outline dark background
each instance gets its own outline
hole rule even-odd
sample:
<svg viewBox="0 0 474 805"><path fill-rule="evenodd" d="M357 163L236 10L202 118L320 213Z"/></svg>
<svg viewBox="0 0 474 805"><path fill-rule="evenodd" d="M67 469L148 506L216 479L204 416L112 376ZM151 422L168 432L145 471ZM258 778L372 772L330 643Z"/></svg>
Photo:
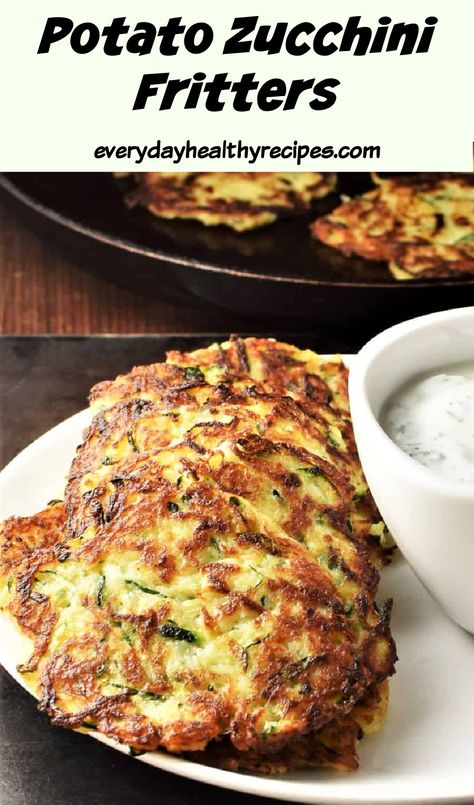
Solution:
<svg viewBox="0 0 474 805"><path fill-rule="evenodd" d="M13 209L10 198L1 192L0 197L0 334L17 334L135 333L218 332L248 330L263 332L269 328L269 321L255 321L250 325L244 318L219 310L203 309L185 299L182 303L152 299L141 294L120 288L114 284L84 271L83 259L72 251L67 254L59 250L53 239L44 240L34 234L23 221L23 216L17 208Z"/></svg>

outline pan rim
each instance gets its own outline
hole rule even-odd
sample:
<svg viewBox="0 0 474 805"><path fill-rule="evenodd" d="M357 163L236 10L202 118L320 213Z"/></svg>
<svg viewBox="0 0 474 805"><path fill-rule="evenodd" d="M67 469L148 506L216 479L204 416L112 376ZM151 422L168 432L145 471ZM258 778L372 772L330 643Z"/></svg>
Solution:
<svg viewBox="0 0 474 805"><path fill-rule="evenodd" d="M42 202L18 186L12 177L19 173L0 172L0 187L17 200L40 215L61 226L85 237L100 243L147 259L216 274L263 282L271 282L283 284L329 288L334 287L370 289L415 289L423 288L428 289L467 286L474 286L474 277L470 279L461 278L457 279L413 280L402 282L398 280L362 281L335 280L335 281L297 277L289 277L265 274L252 271L245 271L226 265L219 266L190 258L173 256L159 249L153 249L128 239L113 235L109 235L98 229L83 224L73 218Z"/></svg>

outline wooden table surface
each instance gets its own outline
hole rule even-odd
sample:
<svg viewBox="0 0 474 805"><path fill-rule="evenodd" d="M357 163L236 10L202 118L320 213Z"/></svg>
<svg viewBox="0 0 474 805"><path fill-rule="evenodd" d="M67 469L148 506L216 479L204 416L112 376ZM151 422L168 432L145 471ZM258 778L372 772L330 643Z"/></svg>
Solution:
<svg viewBox="0 0 474 805"><path fill-rule="evenodd" d="M59 253L53 244L43 241L33 234L4 201L0 198L0 333L7 334L163 333L252 331L263 332L271 330L268 321L252 322L225 311L201 309L194 303L179 305L157 300L150 300L139 294L125 290L85 272L74 261L74 256L65 257Z"/></svg>

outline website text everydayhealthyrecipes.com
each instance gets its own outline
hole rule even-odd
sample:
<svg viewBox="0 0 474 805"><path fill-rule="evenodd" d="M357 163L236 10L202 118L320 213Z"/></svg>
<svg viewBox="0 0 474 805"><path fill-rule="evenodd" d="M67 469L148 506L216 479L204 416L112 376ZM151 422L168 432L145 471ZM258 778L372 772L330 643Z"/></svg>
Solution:
<svg viewBox="0 0 474 805"><path fill-rule="evenodd" d="M379 159L381 155L381 147L372 145L344 145L339 147L312 145L301 143L296 140L287 145L246 145L241 140L233 141L223 140L220 144L208 145L194 145L189 139L182 145L167 144L157 139L154 145L98 145L94 151L94 159L121 159L132 160L139 165L146 159L169 161L174 165L190 159L222 159L247 161L251 165L264 158L275 159L292 159L300 166L305 160L341 158L342 159Z"/></svg>

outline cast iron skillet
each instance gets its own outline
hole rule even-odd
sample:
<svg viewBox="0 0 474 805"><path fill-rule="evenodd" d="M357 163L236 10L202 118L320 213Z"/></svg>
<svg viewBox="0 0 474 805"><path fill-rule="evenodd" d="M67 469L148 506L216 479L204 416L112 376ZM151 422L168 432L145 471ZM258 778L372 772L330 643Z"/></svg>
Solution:
<svg viewBox="0 0 474 805"><path fill-rule="evenodd" d="M223 227L206 227L196 222L158 220L142 209L128 210L123 201L119 184L110 174L88 173L19 173L0 175L0 185L20 203L31 227L66 250L86 269L147 295L186 298L190 295L249 316L268 319L284 318L314 326L330 326L342 331L346 326L363 325L367 330L430 311L472 304L474 299L474 279L396 282L385 265L343 255L311 239L308 230L309 223L318 215L324 214L340 203L337 193L316 203L311 213L286 219L266 228L240 235ZM356 194L371 188L369 174L340 174L338 193Z"/></svg>

